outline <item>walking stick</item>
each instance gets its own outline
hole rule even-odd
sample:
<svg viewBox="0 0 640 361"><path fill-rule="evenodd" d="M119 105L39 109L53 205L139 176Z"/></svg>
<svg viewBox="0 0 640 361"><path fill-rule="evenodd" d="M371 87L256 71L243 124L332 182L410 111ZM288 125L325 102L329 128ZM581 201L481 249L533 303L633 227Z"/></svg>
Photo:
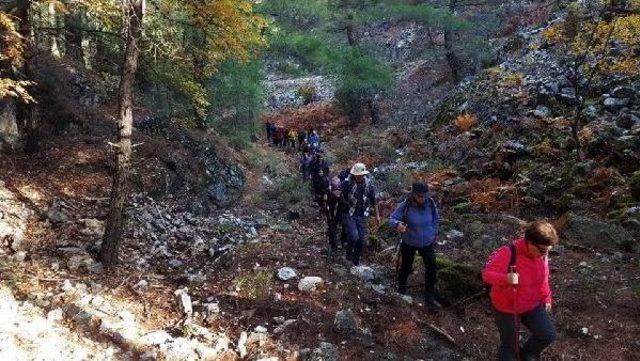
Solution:
<svg viewBox="0 0 640 361"><path fill-rule="evenodd" d="M513 311L514 333L514 348L516 353L516 357L517 361L520 361L520 354L519 333L519 319L517 313L516 305L517 301L517 289L516 285L513 285ZM509 267L511 273L516 273L516 269L515 264Z"/></svg>

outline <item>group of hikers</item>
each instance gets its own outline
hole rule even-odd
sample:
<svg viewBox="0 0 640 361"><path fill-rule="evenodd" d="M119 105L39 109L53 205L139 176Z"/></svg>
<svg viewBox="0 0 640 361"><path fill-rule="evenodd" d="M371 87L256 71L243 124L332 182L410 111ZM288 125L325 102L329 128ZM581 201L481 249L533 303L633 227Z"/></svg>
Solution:
<svg viewBox="0 0 640 361"><path fill-rule="evenodd" d="M553 225L545 221L535 221L526 225L522 236L495 250L486 263L481 276L490 289L489 293L500 338L498 357L500 361L514 360L527 361L539 360L542 351L554 341L556 336L555 328L550 315L552 300L549 282L548 254L559 238ZM346 260L357 267L360 263L368 232L368 218L372 213L379 224L381 217L376 198L376 190L365 164L359 163L332 176L323 151L317 146L312 149L302 149L301 169L303 180L311 182L314 199L327 223L327 233L331 254L335 256L338 246L338 233L340 229L340 244L344 247ZM417 182L412 184L411 189L405 200L399 203L389 217L390 226L402 235L398 248L398 293L407 295L407 279L412 272L416 252L421 256L425 270L425 305L433 312L442 308L440 299L436 291L437 269L435 252L436 242L439 233L440 215L437 204L432 197L427 183ZM520 344L520 324L526 325L531 334L524 344Z"/></svg>
<svg viewBox="0 0 640 361"><path fill-rule="evenodd" d="M311 151L319 148L320 138L318 132L311 128L305 130L292 127L287 127L270 122L265 122L265 128L268 140L275 146L286 148L298 149L300 151Z"/></svg>

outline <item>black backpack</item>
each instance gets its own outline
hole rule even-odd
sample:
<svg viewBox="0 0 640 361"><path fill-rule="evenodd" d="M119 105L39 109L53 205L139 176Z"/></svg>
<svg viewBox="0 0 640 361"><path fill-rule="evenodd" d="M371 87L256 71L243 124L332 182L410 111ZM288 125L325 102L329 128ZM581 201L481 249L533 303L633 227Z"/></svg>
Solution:
<svg viewBox="0 0 640 361"><path fill-rule="evenodd" d="M509 273L516 263L516 256L517 256L516 252L516 248L515 244L509 242L508 246L510 251L510 258L508 266L506 270L508 274ZM491 285L485 283L486 293L489 293L491 289ZM480 274L480 278L482 279L482 277Z"/></svg>

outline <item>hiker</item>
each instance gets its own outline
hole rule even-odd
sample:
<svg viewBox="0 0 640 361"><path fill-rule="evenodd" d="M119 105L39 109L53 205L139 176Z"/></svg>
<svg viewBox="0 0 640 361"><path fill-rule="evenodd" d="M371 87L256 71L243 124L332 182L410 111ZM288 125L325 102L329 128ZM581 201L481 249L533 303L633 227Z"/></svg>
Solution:
<svg viewBox="0 0 640 361"><path fill-rule="evenodd" d="M273 124L271 122L267 121L265 124L265 126L267 138L268 141L271 141L273 135L272 132L272 128Z"/></svg>
<svg viewBox="0 0 640 361"><path fill-rule="evenodd" d="M286 138L285 140L286 132L286 131L284 127L280 126L278 126L275 133L276 145L280 147L283 147L285 144Z"/></svg>
<svg viewBox="0 0 640 361"><path fill-rule="evenodd" d="M303 141L302 149L301 150L302 154L306 154L304 153L310 154L313 152L309 143L308 144L308 140L305 138Z"/></svg>
<svg viewBox="0 0 640 361"><path fill-rule="evenodd" d="M338 247L337 242L337 238L338 226L340 226L341 233L340 236L341 245L344 246L347 241L347 233L344 225L343 218L345 211L344 203L340 201L342 195L340 185L349 175L349 169L341 171L338 175L331 178L330 190L328 204L330 219L327 232L331 249L332 252L336 252Z"/></svg>
<svg viewBox="0 0 640 361"><path fill-rule="evenodd" d="M304 146L307 135L305 131L304 130L300 130L298 133L297 137L298 145L298 150L301 151L303 150L303 146Z"/></svg>
<svg viewBox="0 0 640 361"><path fill-rule="evenodd" d="M319 175L322 170L330 168L324 156L324 153L320 150L316 150L313 154L312 161L310 167L311 177L314 178ZM328 171L324 173L328 175Z"/></svg>
<svg viewBox="0 0 640 361"><path fill-rule="evenodd" d="M298 137L296 130L292 128L287 133L287 147L290 147L295 149L296 145L297 135Z"/></svg>
<svg viewBox="0 0 640 361"><path fill-rule="evenodd" d="M420 254L425 267L425 303L429 309L436 311L442 308L437 299L435 287L437 274L436 259L434 251L435 241L438 233L439 219L439 213L435 201L430 197L428 184L420 182L412 184L411 193L407 199L399 204L389 218L390 225L402 234L400 246L401 263L398 275L398 292L403 295L407 293L407 279L411 273L416 251Z"/></svg>
<svg viewBox="0 0 640 361"><path fill-rule="evenodd" d="M376 199L376 192L371 180L365 176L370 173L363 163L357 163L351 168L349 177L341 184L342 201L346 209L344 216L344 221L347 232L348 243L346 253L347 259L352 261L355 266L359 265L367 234L367 219L372 208L374 209L376 221L380 223L380 215Z"/></svg>
<svg viewBox="0 0 640 361"><path fill-rule="evenodd" d="M304 152L302 156L300 169L302 173L303 179L305 182L310 180L311 178L311 165L313 158L310 152Z"/></svg>
<svg viewBox="0 0 640 361"><path fill-rule="evenodd" d="M330 222L330 214L328 206L328 202L330 191L331 186L331 182L329 176L329 168L325 161L323 166L314 174L312 170L312 187L313 191L314 199L318 205L319 210L321 216L324 216L328 225Z"/></svg>
<svg viewBox="0 0 640 361"><path fill-rule="evenodd" d="M319 134L314 130L313 129L309 137L309 142L312 149L317 149L319 148L320 140Z"/></svg>
<svg viewBox="0 0 640 361"><path fill-rule="evenodd" d="M523 238L516 239L512 244L497 249L490 257L482 272L483 281L491 286L490 296L500 337L500 344L498 352L498 361L512 360L538 360L542 351L556 339L556 331L550 316L552 301L549 279L548 252L559 240L554 226L544 221L535 221L526 226ZM524 345L520 348L519 335L520 322L530 330L531 335Z"/></svg>

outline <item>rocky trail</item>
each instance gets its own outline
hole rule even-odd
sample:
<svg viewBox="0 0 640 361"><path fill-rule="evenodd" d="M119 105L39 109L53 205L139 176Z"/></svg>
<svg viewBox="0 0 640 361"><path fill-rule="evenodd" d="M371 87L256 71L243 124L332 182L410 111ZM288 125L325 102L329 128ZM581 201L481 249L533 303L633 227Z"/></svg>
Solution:
<svg viewBox="0 0 640 361"><path fill-rule="evenodd" d="M472 296L478 292L475 271L450 263L439 287L461 301L437 314L428 313L416 300L421 300L423 271L419 258L409 282L411 298L397 295L389 242L381 228L373 233L383 241L366 249L362 266L354 268L344 261L329 262L325 256L327 245L324 226L308 196L293 208L282 205L274 189L273 177L297 176L297 159L292 155L259 143L260 159L253 173L247 173L247 191L235 208L207 216L195 214L174 201L157 201L144 194L133 195L129 212L131 219L125 239L121 265L106 273L92 255L103 231L100 210L105 205L103 195L78 186L73 196L59 197L51 203L46 192L47 178L31 177L29 187L22 186L16 172L12 182L3 184L3 252L2 261L3 309L32 311L2 313L7 320L2 350L32 350L21 354L27 359L153 359L180 360L214 359L227 360L349 360L473 360L492 356L497 339L487 299ZM630 359L637 346L638 322L629 322L629 315L635 314L633 284L638 280L637 259L620 252L598 252L565 244L552 253L552 275L557 301L555 314L562 337L550 353L551 359L590 357L614 350L619 360ZM462 232L448 231L440 243L438 254L479 267L485 259L464 242ZM37 344L59 328L51 353L39 350ZM31 323L40 328L25 337ZM595 295L596 302L583 302Z"/></svg>

